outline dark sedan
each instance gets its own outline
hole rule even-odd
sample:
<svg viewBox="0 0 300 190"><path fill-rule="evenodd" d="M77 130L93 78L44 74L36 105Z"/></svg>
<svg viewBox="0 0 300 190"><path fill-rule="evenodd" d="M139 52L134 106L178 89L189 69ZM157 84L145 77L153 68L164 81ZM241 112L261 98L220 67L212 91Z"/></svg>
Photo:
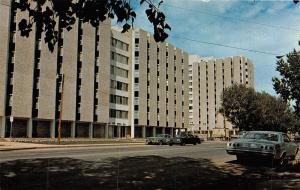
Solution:
<svg viewBox="0 0 300 190"><path fill-rule="evenodd" d="M171 146L174 144L179 144L183 146L183 145L188 144L194 144L192 145L200 144L201 142L200 138L196 136L188 134L187 135L183 134L185 135L178 135L172 138L171 139L169 143L170 147Z"/></svg>

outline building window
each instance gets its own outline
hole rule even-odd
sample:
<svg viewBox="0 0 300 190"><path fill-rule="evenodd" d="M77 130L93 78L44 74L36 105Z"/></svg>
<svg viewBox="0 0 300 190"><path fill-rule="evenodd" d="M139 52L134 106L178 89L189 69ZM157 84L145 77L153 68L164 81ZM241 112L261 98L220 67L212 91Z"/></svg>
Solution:
<svg viewBox="0 0 300 190"><path fill-rule="evenodd" d="M139 91L134 91L134 97L139 97Z"/></svg>
<svg viewBox="0 0 300 190"><path fill-rule="evenodd" d="M110 117L113 118L128 119L128 112L126 111L118 110L110 109L109 114Z"/></svg>
<svg viewBox="0 0 300 190"><path fill-rule="evenodd" d="M139 83L139 78L135 78L134 81L135 83Z"/></svg>
<svg viewBox="0 0 300 190"><path fill-rule="evenodd" d="M128 51L128 49L129 45L117 39L113 38L112 38L111 42L113 47L115 47L124 51ZM99 41L99 37L97 35L98 39L97 37L97 41Z"/></svg>
<svg viewBox="0 0 300 190"><path fill-rule="evenodd" d="M121 77L128 78L128 70L123 69L115 66L111 65L110 73L113 75L116 75Z"/></svg>
<svg viewBox="0 0 300 190"><path fill-rule="evenodd" d="M128 57L125 56L114 52L112 52L111 55L111 59L114 61L128 65Z"/></svg>
<svg viewBox="0 0 300 190"><path fill-rule="evenodd" d="M137 111L139 110L139 105L134 105L134 110Z"/></svg>

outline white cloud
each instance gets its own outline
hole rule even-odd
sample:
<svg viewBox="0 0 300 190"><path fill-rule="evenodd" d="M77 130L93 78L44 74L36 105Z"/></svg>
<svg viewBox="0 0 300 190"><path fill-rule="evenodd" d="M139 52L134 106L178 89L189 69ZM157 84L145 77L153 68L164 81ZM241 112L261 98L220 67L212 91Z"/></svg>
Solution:
<svg viewBox="0 0 300 190"><path fill-rule="evenodd" d="M250 18L258 16L265 8L262 4L257 4L259 5L254 5L253 4L252 9L248 10L243 16L243 17L248 18Z"/></svg>

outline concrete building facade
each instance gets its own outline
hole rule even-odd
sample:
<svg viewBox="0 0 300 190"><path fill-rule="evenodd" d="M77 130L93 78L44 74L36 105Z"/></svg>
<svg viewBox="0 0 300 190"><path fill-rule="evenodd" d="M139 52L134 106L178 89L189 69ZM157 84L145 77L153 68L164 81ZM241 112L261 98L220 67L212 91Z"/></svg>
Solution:
<svg viewBox="0 0 300 190"><path fill-rule="evenodd" d="M53 52L50 52L47 45L44 41L44 34L33 26L33 30L27 38L21 36L17 26L20 20L28 17L27 12L21 12L14 7L12 1L8 1L1 0L1 18L2 18L0 31L1 41L1 59L0 108L0 137L7 137L11 135L17 137L51 137L53 138L57 136L57 122L62 110L62 137L109 137L109 111L110 107L109 103L110 93L110 72L111 50L111 39L112 33L110 21L106 21L96 28L87 23L77 20L71 31L59 28L59 38ZM10 122L10 118L13 118L13 122Z"/></svg>
<svg viewBox="0 0 300 190"><path fill-rule="evenodd" d="M167 133L172 135L185 131L190 127L197 130L210 131L224 128L224 119L217 111L220 105L220 95L224 88L235 82L253 86L253 66L250 60L244 57L238 56L222 59L204 59L196 56L192 56L169 43L156 43L152 35L145 31L137 29L121 34L121 29L111 25L111 20L106 20L97 27L93 27L88 23L77 20L70 31L59 27L57 20L58 40L52 53L48 50L48 46L44 41L45 34L33 26L33 30L27 38L21 36L17 24L24 18L28 18L27 11L21 12L14 7L13 0L0 0L0 92L0 137L23 137L56 138L58 133L58 118L62 117L62 137L97 138L133 137L142 138L162 133ZM230 123L225 123L226 127L231 128ZM42 8L46 8L47 2Z"/></svg>
<svg viewBox="0 0 300 190"><path fill-rule="evenodd" d="M248 59L243 56L237 56L225 58L223 59L207 58L191 55L189 59L189 123L192 129L208 135L208 137L227 136L234 133L231 123L226 120L219 111L221 104L221 96L225 88L229 87L233 84L244 84L249 87L254 87L253 65L250 59Z"/></svg>
<svg viewBox="0 0 300 190"><path fill-rule="evenodd" d="M109 103L110 107L109 114L109 126L111 126L111 129L109 133L109 137L130 137L131 107L131 91L132 85L131 81L132 77L131 70L132 65L131 56L131 32L125 33L126 34L121 33L122 28L116 27L112 27L111 50L111 55L110 78L110 98Z"/></svg>
<svg viewBox="0 0 300 190"><path fill-rule="evenodd" d="M52 53L44 41L44 34L34 26L28 38L22 37L18 28L19 21L24 18L28 18L27 12L21 12L15 8L11 0L2 0L0 5L2 21L0 31L1 36L0 93L0 137L52 137L57 137L58 129L58 120L61 114L62 122L62 137L104 138L123 137L145 137L154 135L158 133L172 133L188 127L188 119L185 119L188 114L188 93L188 54L168 43L156 43L152 35L142 30L131 31L123 35L118 27L111 27L111 23L108 19L98 27L93 27L88 23L77 20L70 32L57 26L59 39ZM42 9L46 8L47 2Z"/></svg>
<svg viewBox="0 0 300 190"><path fill-rule="evenodd" d="M167 133L172 135L186 130L188 126L188 73L188 54L168 43L156 43L152 35L142 30L136 30L132 33L133 55L133 82L132 80L133 87L133 101L132 130L133 135L137 137L142 137L153 136L156 134Z"/></svg>

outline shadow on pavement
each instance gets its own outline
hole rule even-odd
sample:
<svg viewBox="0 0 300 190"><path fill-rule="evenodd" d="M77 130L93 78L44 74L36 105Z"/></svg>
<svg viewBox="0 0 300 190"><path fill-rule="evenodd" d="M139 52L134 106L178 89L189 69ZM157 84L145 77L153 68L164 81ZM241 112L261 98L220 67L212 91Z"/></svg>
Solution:
<svg viewBox="0 0 300 190"><path fill-rule="evenodd" d="M290 163L286 166L282 167L275 166L277 165L269 160L262 160L256 159L258 160L249 160L242 162L235 160L230 161L226 162L226 165L221 167L224 172L234 173L239 175L236 182L238 185L247 183L251 182L256 184L254 189L269 189L273 190L290 189L300 189L300 163L294 164Z"/></svg>
<svg viewBox="0 0 300 190"><path fill-rule="evenodd" d="M130 157L125 157L118 159L113 158L104 160L98 162L67 158L34 159L10 161L11 162L0 163L0 190L15 189L56 189L99 189L103 190L122 189L126 190L145 189L155 189L159 190L168 189L255 189L260 189L260 183L268 185L269 177L261 175L262 178L256 177L251 169L246 167L240 174L235 171L238 164L234 163L229 163L223 166L216 166L210 160L204 159L196 159L181 157L166 158L152 155L154 156Z"/></svg>

